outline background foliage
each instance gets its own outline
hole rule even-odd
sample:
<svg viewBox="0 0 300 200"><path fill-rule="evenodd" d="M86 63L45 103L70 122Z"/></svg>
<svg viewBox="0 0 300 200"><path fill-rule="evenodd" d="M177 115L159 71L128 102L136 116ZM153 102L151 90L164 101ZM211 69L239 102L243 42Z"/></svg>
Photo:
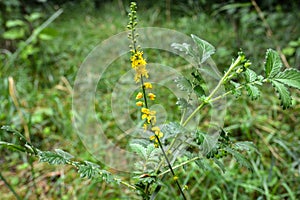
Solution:
<svg viewBox="0 0 300 200"><path fill-rule="evenodd" d="M98 43L112 35L125 30L129 1L49 1L43 0L37 1L5 0L0 2L1 15L0 20L0 91L0 125L12 125L26 136L37 147L44 150L64 149L82 160L96 161L86 152L84 147L72 128L71 107L72 87L78 68L83 60ZM195 164L178 171L180 177L186 177L185 181L189 186L189 193L193 199L296 199L300 197L300 149L300 126L299 120L300 103L299 92L294 96L292 109L282 111L278 105L278 99L266 94L273 92L271 87L265 89L264 95L255 103L243 97L228 99L228 104L235 104L227 112L225 123L226 131L230 132L230 139L240 141L249 140L255 143L261 154L257 155L249 152L253 173L238 167L234 161L225 159L226 174L207 164L207 170L200 170ZM295 0L288 3L273 0L257 2L273 32L272 37L266 35L267 30L250 1L177 1L165 0L153 4L149 1L138 1L140 26L155 26L171 28L187 34L195 34L213 44L217 51L213 58L223 71L240 48L248 55L258 72L263 70L262 62L267 48L275 49L279 46L289 65L300 68L300 49L299 2ZM55 167L44 164L16 152L12 152L0 147L1 155L0 162L1 174L23 199L82 199L113 198L136 199L135 195L125 188L117 185L80 178L72 167ZM116 81L126 69L126 61L120 60L113 65L124 66L120 71L105 74L106 80L98 84L96 110L110 112L110 94ZM156 57L158 62L180 67L183 62L164 56L158 56L156 51L148 51L148 58ZM99 117L112 132L118 129L110 116L104 116L99 113ZM36 35L36 30L40 30L42 24L61 8L65 11ZM1 199L11 199L13 196L2 180L0 189ZM176 194L176 189L166 185L162 190L161 198L165 199ZM18 142L8 132L0 132L0 140ZM164 103L173 102L175 106L176 99L171 97ZM32 35L34 36L30 43L25 43ZM14 59L13 54L21 49Z"/></svg>

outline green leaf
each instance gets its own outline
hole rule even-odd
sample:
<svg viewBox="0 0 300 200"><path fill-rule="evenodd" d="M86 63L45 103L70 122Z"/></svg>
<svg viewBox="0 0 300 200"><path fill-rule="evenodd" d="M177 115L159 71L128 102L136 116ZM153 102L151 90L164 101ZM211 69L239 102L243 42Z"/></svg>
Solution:
<svg viewBox="0 0 300 200"><path fill-rule="evenodd" d="M41 151L39 154L40 162L46 162L52 165L66 164L70 161L69 160L63 157L63 156L53 152L47 151Z"/></svg>
<svg viewBox="0 0 300 200"><path fill-rule="evenodd" d="M221 169L224 174L226 171L224 164L222 162L215 158L213 158L214 161L217 166Z"/></svg>
<svg viewBox="0 0 300 200"><path fill-rule="evenodd" d="M265 68L266 78L271 78L278 74L280 71L282 67L282 63L279 55L275 50L269 49L268 48L266 55L265 64Z"/></svg>
<svg viewBox="0 0 300 200"><path fill-rule="evenodd" d="M145 147L140 144L132 143L134 144L130 144L130 148L131 148L133 152L137 153L138 155L139 156L145 160L147 159L147 152Z"/></svg>
<svg viewBox="0 0 300 200"><path fill-rule="evenodd" d="M252 84L246 84L245 86L249 96L251 97L251 100L255 100L260 97L260 92L258 88Z"/></svg>
<svg viewBox="0 0 300 200"><path fill-rule="evenodd" d="M187 101L186 99L182 98L178 98L177 102L176 103L176 104L179 108L183 110L184 109L189 108L187 107L191 106Z"/></svg>
<svg viewBox="0 0 300 200"><path fill-rule="evenodd" d="M98 175L99 166L94 163L88 162L89 161L84 161L84 164L82 164L78 165L78 173L79 173L81 178L82 178L86 177L90 179L94 177L96 177L96 175Z"/></svg>
<svg viewBox="0 0 300 200"><path fill-rule="evenodd" d="M178 51L186 52L186 54L192 53L190 52L192 51L191 48L190 44L185 43L181 44L177 43L172 43L171 46L172 47L175 49L180 50Z"/></svg>
<svg viewBox="0 0 300 200"><path fill-rule="evenodd" d="M233 155L239 165L240 164L242 166L244 166L250 170L251 170L252 172L253 168L251 164L246 158L244 155L233 149L228 147L226 147L225 150L232 155Z"/></svg>
<svg viewBox="0 0 300 200"><path fill-rule="evenodd" d="M202 77L198 72L192 72L191 74L199 84L205 84L205 82Z"/></svg>
<svg viewBox="0 0 300 200"><path fill-rule="evenodd" d="M285 70L286 71L280 72L274 77L274 81L275 80L282 83L286 85L297 89L300 90L300 72L299 70L290 68Z"/></svg>
<svg viewBox="0 0 300 200"><path fill-rule="evenodd" d="M189 80L182 76L178 77L173 81L177 84L177 86L180 90L185 91L191 92L193 89L191 82Z"/></svg>
<svg viewBox="0 0 300 200"><path fill-rule="evenodd" d="M247 82L247 83L256 81L257 79L257 75L254 71L250 69L246 69L245 74L245 78Z"/></svg>
<svg viewBox="0 0 300 200"><path fill-rule="evenodd" d="M23 29L18 28L15 28L11 29L3 33L3 35L2 35L4 39L8 39L12 40L19 39L23 38L25 35L25 30Z"/></svg>
<svg viewBox="0 0 300 200"><path fill-rule="evenodd" d="M195 94L199 97L205 96L205 92L203 88L199 85L196 85L193 89Z"/></svg>
<svg viewBox="0 0 300 200"><path fill-rule="evenodd" d="M178 134L182 134L188 131L178 123L176 122L171 122L167 124L162 127L162 131L165 135L165 138L172 137L173 137Z"/></svg>
<svg viewBox="0 0 300 200"><path fill-rule="evenodd" d="M9 28L19 26L23 26L26 24L21 20L17 19L15 20L8 20L6 23L6 27Z"/></svg>
<svg viewBox="0 0 300 200"><path fill-rule="evenodd" d="M211 44L206 41L201 39L195 35L192 34L191 36L193 40L197 45L199 52L199 53L201 57L200 64L205 62L211 55L215 53L215 48Z"/></svg>
<svg viewBox="0 0 300 200"><path fill-rule="evenodd" d="M64 151L60 149L55 149L55 152L59 155L63 157L65 159L71 159L75 157L69 153Z"/></svg>
<svg viewBox="0 0 300 200"><path fill-rule="evenodd" d="M11 143L6 142L2 141L0 141L0 146L2 146L9 149L14 150L15 150L23 152L27 152L25 148L22 146Z"/></svg>
<svg viewBox="0 0 300 200"><path fill-rule="evenodd" d="M279 94L279 98L281 101L281 106L284 108L282 109L286 109L290 107L292 103L292 99L288 90L282 83L278 82L275 80L271 80L272 85L275 89L278 94Z"/></svg>
<svg viewBox="0 0 300 200"><path fill-rule="evenodd" d="M243 151L254 151L258 154L260 154L256 146L255 146L253 142L247 141L240 141L242 142L238 142L234 143L234 145L235 149Z"/></svg>

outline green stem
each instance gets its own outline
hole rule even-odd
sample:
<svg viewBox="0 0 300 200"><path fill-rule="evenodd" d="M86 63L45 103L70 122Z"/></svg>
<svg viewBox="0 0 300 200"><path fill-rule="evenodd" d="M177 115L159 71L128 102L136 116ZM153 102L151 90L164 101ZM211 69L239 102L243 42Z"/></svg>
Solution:
<svg viewBox="0 0 300 200"><path fill-rule="evenodd" d="M0 178L8 188L14 195L17 200L21 200L20 196L19 196L13 188L2 175L0 171Z"/></svg>
<svg viewBox="0 0 300 200"><path fill-rule="evenodd" d="M197 113L197 112L203 108L203 106L210 102L211 99L219 89L224 83L227 78L234 68L238 66L239 65L242 58L241 56L238 56L234 63L232 63L228 70L221 79L218 83L216 87L214 89L206 99L206 100L199 105L194 111L186 120L182 125L185 126Z"/></svg>
<svg viewBox="0 0 300 200"><path fill-rule="evenodd" d="M201 158L202 157L197 157L199 156L195 157L191 159L181 163L173 167L173 170L183 166L187 164L195 161ZM168 173L169 171L170 173L170 169L167 170L159 174L158 175L158 176L162 176Z"/></svg>
<svg viewBox="0 0 300 200"><path fill-rule="evenodd" d="M159 138L156 134L155 136L158 141L160 147L162 151L166 161L168 165L169 169L171 172L173 176L173 178L177 177L176 176L174 171L168 158L163 148ZM174 179L176 183L176 184L179 189L182 196L184 200L186 200L185 194L184 194L182 189L177 179Z"/></svg>
<svg viewBox="0 0 300 200"><path fill-rule="evenodd" d="M210 102L212 102L211 99L213 96L221 86L232 71L236 67L239 65L242 58L241 56L238 56L234 63L231 64L228 70L221 79L218 83L217 85L214 89L206 99L206 101L202 102L194 111L185 121L181 123L182 126L186 126L187 124L197 113L199 111L207 104ZM175 136L175 137L171 142L167 150L168 153L170 150L174 145L178 137L177 137L179 134ZM158 172L163 163L161 160L156 170L156 174ZM218 98L223 95L219 95L221 96L214 98L214 99Z"/></svg>

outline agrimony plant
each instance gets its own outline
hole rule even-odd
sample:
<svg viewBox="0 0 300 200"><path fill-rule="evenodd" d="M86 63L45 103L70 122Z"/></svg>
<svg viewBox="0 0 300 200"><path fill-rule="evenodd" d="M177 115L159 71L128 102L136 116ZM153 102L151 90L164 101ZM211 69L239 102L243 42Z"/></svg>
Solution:
<svg viewBox="0 0 300 200"><path fill-rule="evenodd" d="M190 70L190 77L180 77L175 80L178 89L189 92L187 97L178 99L177 104L181 112L181 120L169 122L165 124L157 124L155 110L150 109L151 102L158 100L159 95L154 92L156 86L147 81L149 77L146 60L137 40L138 36L135 31L137 26L136 3L131 3L128 24L131 54L130 63L135 72L134 81L140 86L133 100L136 104L145 134L150 133L148 140L130 140L130 147L140 158L139 162L135 163L136 168L135 177L129 182L125 181L94 163L87 161L79 161L70 154L62 150L48 151L42 151L27 141L22 134L8 127L2 127L3 131L10 133L19 138L19 145L0 140L0 145L10 149L20 151L39 158L40 162L46 162L53 165L70 165L76 168L81 177L112 183L122 184L135 191L144 199L155 199L166 183L165 179L166 175L170 174L182 198L186 200L188 192L188 183L183 183L184 173L179 176L177 170L194 162L201 169L208 169L212 162L223 172L227 171L221 159L230 155L241 165L252 171L252 165L243 153L245 151L251 151L259 153L254 144L250 141L234 142L225 128L218 127L218 132L220 136L213 147L207 152L203 151L203 146L210 138L200 125L191 131L186 125L196 116L208 108L213 102L231 95L238 97L245 93L253 100L257 100L264 91L260 89L267 84L271 84L278 96L282 108L286 109L292 106L292 100L289 87L300 90L300 71L292 68L283 70L283 65L277 52L271 49L267 50L264 64L263 65L265 74L261 75L251 69L252 65L243 52L239 52L228 68L222 76L213 90L208 91L199 69L215 52L215 48L209 43L194 35L190 35L194 44L181 43L172 43L174 48L194 60L197 65ZM192 94L200 101L196 108L191 105L190 98ZM227 90L222 95L217 92L223 87ZM180 158L176 154L177 150L181 151Z"/></svg>

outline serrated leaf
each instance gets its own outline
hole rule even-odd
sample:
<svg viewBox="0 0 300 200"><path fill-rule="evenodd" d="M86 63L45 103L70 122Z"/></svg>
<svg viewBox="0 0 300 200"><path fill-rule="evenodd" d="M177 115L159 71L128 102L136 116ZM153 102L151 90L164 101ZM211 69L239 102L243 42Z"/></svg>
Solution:
<svg viewBox="0 0 300 200"><path fill-rule="evenodd" d="M234 145L235 149L237 149L242 151L246 150L244 151L254 151L258 154L260 154L253 142L247 141L242 141L240 142L236 142Z"/></svg>
<svg viewBox="0 0 300 200"><path fill-rule="evenodd" d="M193 90L191 82L189 80L182 76L178 77L173 81L177 84L177 86L180 90L185 91L191 92Z"/></svg>
<svg viewBox="0 0 300 200"><path fill-rule="evenodd" d="M46 162L52 165L66 164L70 161L67 159L66 159L62 156L56 153L48 151L43 151L39 153L39 161L42 162Z"/></svg>
<svg viewBox="0 0 300 200"><path fill-rule="evenodd" d="M75 157L69 153L64 151L60 149L55 149L55 152L59 155L63 157L65 159L70 159Z"/></svg>
<svg viewBox="0 0 300 200"><path fill-rule="evenodd" d="M130 147L132 151L138 154L138 156L139 156L145 160L147 159L147 155L146 148L140 144L132 143L134 144L130 144Z"/></svg>
<svg viewBox="0 0 300 200"><path fill-rule="evenodd" d="M260 97L260 93L259 89L255 86L251 84L248 84L245 86L248 94L251 98L251 100L255 100Z"/></svg>
<svg viewBox="0 0 300 200"><path fill-rule="evenodd" d="M271 80L272 85L275 89L278 94L279 94L279 98L281 101L281 107L282 105L283 109L286 109L290 107L292 103L292 99L288 90L284 85L284 84L281 83L276 81L277 80Z"/></svg>
<svg viewBox="0 0 300 200"><path fill-rule="evenodd" d="M182 134L186 132L187 130L178 123L176 122L171 122L167 124L162 127L162 132L165 133L165 137L173 137L178 134Z"/></svg>
<svg viewBox="0 0 300 200"><path fill-rule="evenodd" d="M211 55L215 53L215 48L211 44L206 41L201 39L195 35L192 34L191 36L193 40L197 45L199 52L199 53L201 57L200 64L205 62Z"/></svg>
<svg viewBox="0 0 300 200"><path fill-rule="evenodd" d="M229 81L231 82L227 82L224 86L225 86L225 90L227 91L231 91L233 95L237 98L240 96L241 96L242 93L240 92L242 91L236 88L240 87L240 84L233 81Z"/></svg>
<svg viewBox="0 0 300 200"><path fill-rule="evenodd" d="M252 171L253 169L252 165L251 164L246 158L244 155L235 150L228 147L224 149L226 150L226 151L232 155L233 155L237 162L239 164L246 167L247 168Z"/></svg>
<svg viewBox="0 0 300 200"><path fill-rule="evenodd" d="M187 101L186 99L182 98L178 98L177 102L176 103L177 107L178 105L180 109L185 109L189 107L190 105Z"/></svg>
<svg viewBox="0 0 300 200"><path fill-rule="evenodd" d="M254 82L257 78L257 74L252 70L250 69L246 69L245 74L245 78L248 83L250 82Z"/></svg>
<svg viewBox="0 0 300 200"><path fill-rule="evenodd" d="M284 84L288 86L293 87L300 90L300 71L296 69L292 69L292 68L290 69L286 69L285 71L281 72L280 72L272 79Z"/></svg>
<svg viewBox="0 0 300 200"><path fill-rule="evenodd" d="M86 161L85 160L84 164L82 164L78 165L78 173L79 173L81 178L82 178L86 177L90 179L94 177L96 177L96 176L98 173L99 166L94 163L93 163Z"/></svg>
<svg viewBox="0 0 300 200"><path fill-rule="evenodd" d="M222 162L215 158L213 158L214 161L217 166L221 169L224 174L226 171L224 164Z"/></svg>
<svg viewBox="0 0 300 200"><path fill-rule="evenodd" d="M195 161L195 162L200 169L207 171L211 171L212 169L211 165L208 163L206 159L199 159Z"/></svg>
<svg viewBox="0 0 300 200"><path fill-rule="evenodd" d="M266 78L271 78L278 74L280 71L283 65L279 55L275 50L269 49L268 48L266 55L265 64L265 68Z"/></svg>
<svg viewBox="0 0 300 200"><path fill-rule="evenodd" d="M180 50L178 51L186 52L186 54L189 54L191 50L190 45L191 44L183 43L182 44L176 43L172 43L171 46L172 47L175 49Z"/></svg>

